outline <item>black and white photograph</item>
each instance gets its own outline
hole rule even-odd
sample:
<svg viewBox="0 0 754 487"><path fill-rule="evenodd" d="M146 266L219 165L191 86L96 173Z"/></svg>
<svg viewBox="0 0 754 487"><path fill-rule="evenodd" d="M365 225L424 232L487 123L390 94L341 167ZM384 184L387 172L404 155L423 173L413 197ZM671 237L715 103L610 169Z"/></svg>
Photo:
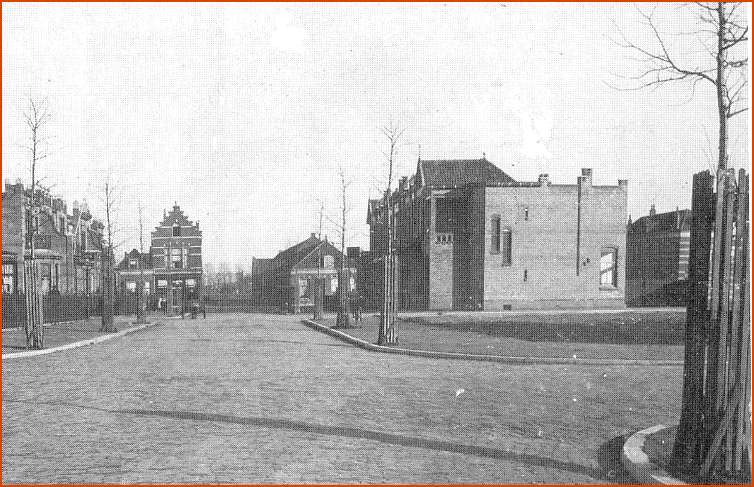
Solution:
<svg viewBox="0 0 754 487"><path fill-rule="evenodd" d="M2 2L2 484L751 484L752 444L750 193L751 183L750 2L494 3L171 3Z"/></svg>

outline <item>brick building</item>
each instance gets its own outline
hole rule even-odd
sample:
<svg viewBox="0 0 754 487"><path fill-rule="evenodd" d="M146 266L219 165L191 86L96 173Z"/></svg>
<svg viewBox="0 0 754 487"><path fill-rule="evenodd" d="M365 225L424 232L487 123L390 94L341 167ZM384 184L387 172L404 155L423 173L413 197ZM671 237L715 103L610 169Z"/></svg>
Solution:
<svg viewBox="0 0 754 487"><path fill-rule="evenodd" d="M395 214L397 266L397 304L400 309L484 309L493 310L533 308L624 307L624 257L625 253L627 180L620 180L616 186L593 186L591 169L583 169L575 185L553 185L545 174L533 182L518 182L486 159L466 160L419 160L415 174L410 178L401 178L398 187L391 196ZM370 225L370 249L373 254L384 255L387 250L383 200L370 200L366 222Z"/></svg>
<svg viewBox="0 0 754 487"><path fill-rule="evenodd" d="M648 214L628 224L626 247L626 302L628 306L686 306L686 290L689 258L691 214L690 210L679 210L657 214L653 204Z"/></svg>
<svg viewBox="0 0 754 487"><path fill-rule="evenodd" d="M200 301L202 297L203 274L202 259L202 234L197 221L196 225L186 217L176 203L170 212L165 212L162 221L151 234L150 254L147 262L151 263L154 300L158 308L172 314L179 314L188 310L192 303ZM127 287L136 285L127 283Z"/></svg>
<svg viewBox="0 0 754 487"><path fill-rule="evenodd" d="M39 190L36 197L41 209L36 220L35 255L39 265L41 290L43 294L95 294L101 292L101 261L103 224L93 218L85 204L80 208L78 203L74 202L72 214L68 214L66 203L62 200ZM31 194L21 183L13 184L6 183L2 197L3 215L3 293L23 292L23 263L30 255L31 242L30 237L33 222L28 204Z"/></svg>
<svg viewBox="0 0 754 487"><path fill-rule="evenodd" d="M256 307L275 309L293 313L313 310L317 276L324 280L324 308L334 309L338 283L337 272L340 267L343 256L340 251L326 240L320 240L314 233L309 238L279 253L272 259L262 259L254 258L252 264L252 280L253 300ZM350 267L351 276L355 276L356 269ZM355 287L355 281L350 287Z"/></svg>
<svg viewBox="0 0 754 487"><path fill-rule="evenodd" d="M156 308L156 303L154 299L154 290L156 286L151 258L151 254L141 254L138 250L134 249L125 253L123 259L116 265L116 282L119 314L135 314L137 310L139 282L143 280L143 305L150 309Z"/></svg>
<svg viewBox="0 0 754 487"><path fill-rule="evenodd" d="M45 191L38 190L36 198L40 210L36 218L32 218L30 206L31 193L19 182L12 184L6 182L2 195L2 237L4 324L21 319L24 288L24 264L31 255L31 235L32 225L36 225L35 246L35 256L38 266L40 289L44 297L45 310L45 322L80 317L78 313L83 308L83 317L96 310L101 290L103 224L93 218L86 205L79 206L78 202L74 202L71 214L63 199L53 197ZM10 312L15 305L18 312Z"/></svg>

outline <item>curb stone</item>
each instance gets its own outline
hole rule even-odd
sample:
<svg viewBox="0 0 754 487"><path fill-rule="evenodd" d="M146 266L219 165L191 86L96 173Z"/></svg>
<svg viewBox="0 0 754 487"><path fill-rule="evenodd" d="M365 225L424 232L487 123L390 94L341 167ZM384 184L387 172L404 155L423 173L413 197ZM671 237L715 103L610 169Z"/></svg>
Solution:
<svg viewBox="0 0 754 487"><path fill-rule="evenodd" d="M640 431L630 436L626 441L623 446L621 458L623 466L635 480L642 484L655 485L687 485L687 483L673 477L660 467L650 461L643 449L644 444L647 436L654 434L669 427L660 424Z"/></svg>
<svg viewBox="0 0 754 487"><path fill-rule="evenodd" d="M94 338L78 341L55 347L39 350L31 350L18 352L6 353L2 354L2 360L17 358L22 358L48 354L100 343L109 340L117 338L140 331L147 328L161 324L156 322L134 326L117 332L99 336Z"/></svg>
<svg viewBox="0 0 754 487"><path fill-rule="evenodd" d="M456 353L452 352L442 352L397 348L378 345L353 337L345 333L305 318L302 323L311 328L329 335L360 348L371 351L428 358L449 359L456 359L494 362L512 364L543 364L566 365L628 365L651 366L684 366L684 361L663 361L612 359L549 358L524 357Z"/></svg>

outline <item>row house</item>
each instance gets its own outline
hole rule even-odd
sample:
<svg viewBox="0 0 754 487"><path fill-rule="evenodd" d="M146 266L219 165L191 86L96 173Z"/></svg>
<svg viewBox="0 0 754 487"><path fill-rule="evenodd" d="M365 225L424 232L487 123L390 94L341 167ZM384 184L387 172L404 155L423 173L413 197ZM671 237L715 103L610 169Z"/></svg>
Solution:
<svg viewBox="0 0 754 487"><path fill-rule="evenodd" d="M151 308L161 310L172 315L182 314L202 299L203 274L202 261L202 234L198 222L194 223L188 219L176 202L171 211L164 211L162 221L151 234L150 250L148 254L141 254L135 249L126 253L116 268L117 278L118 299L123 313L132 313L136 310L138 283L143 280L144 301Z"/></svg>
<svg viewBox="0 0 754 487"><path fill-rule="evenodd" d="M583 169L575 184L553 184L545 173L536 181L518 182L484 157L480 159L448 160L418 160L414 176L401 178L388 206L383 198L369 201L366 220L370 227L370 252L367 258L372 264L387 253L386 209L392 207L394 212L397 304L400 309L445 309L497 310L543 308L624 307L627 180L621 180L614 186L593 185L591 169Z"/></svg>
<svg viewBox="0 0 754 487"><path fill-rule="evenodd" d="M101 292L101 260L103 240L103 226L101 222L93 218L87 207L74 202L71 214L62 199L53 197L44 191L38 190L36 196L39 211L34 218L30 207L31 193L21 183L11 184L6 182L2 195L3 215L2 239L3 257L3 294L22 293L24 288L24 263L31 255L31 236L34 232L35 258L39 265L40 283L42 294L93 295Z"/></svg>

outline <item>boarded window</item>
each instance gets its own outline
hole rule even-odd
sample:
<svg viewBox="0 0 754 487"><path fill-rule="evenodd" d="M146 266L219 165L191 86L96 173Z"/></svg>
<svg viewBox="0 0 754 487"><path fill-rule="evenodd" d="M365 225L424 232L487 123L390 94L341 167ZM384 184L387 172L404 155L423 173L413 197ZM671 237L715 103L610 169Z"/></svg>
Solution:
<svg viewBox="0 0 754 487"><path fill-rule="evenodd" d="M512 263L512 234L511 229L505 227L500 233L500 253L502 257L502 266L510 266Z"/></svg>
<svg viewBox="0 0 754 487"><path fill-rule="evenodd" d="M500 252L501 248L500 242L501 234L501 221L499 216L493 216L492 220L492 224L491 235L492 236L491 243L491 253L496 254Z"/></svg>
<svg viewBox="0 0 754 487"><path fill-rule="evenodd" d="M617 287L617 279L618 275L617 270L617 248L607 248L601 249L600 266L600 286Z"/></svg>

